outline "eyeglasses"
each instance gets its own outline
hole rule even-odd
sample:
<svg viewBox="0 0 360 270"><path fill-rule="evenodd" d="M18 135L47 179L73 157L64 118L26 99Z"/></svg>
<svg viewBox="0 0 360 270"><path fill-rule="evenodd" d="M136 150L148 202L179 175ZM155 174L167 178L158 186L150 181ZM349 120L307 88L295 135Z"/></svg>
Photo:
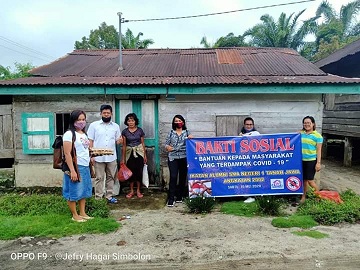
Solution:
<svg viewBox="0 0 360 270"><path fill-rule="evenodd" d="M253 124L245 124L245 126L253 126Z"/></svg>

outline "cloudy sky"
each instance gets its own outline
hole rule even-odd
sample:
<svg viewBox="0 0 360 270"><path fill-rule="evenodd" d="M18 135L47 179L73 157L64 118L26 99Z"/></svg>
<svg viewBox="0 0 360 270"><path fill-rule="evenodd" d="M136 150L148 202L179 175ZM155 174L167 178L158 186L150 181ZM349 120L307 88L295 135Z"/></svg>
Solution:
<svg viewBox="0 0 360 270"><path fill-rule="evenodd" d="M13 67L14 63L30 63L36 66L47 64L73 51L75 41L89 35L91 29L96 29L103 21L118 28L119 22L117 12L122 12L124 18L129 20L173 17L197 15L253 8L279 4L299 2L303 0L158 0L60 0L55 1L43 0L24 1L20 0L2 0L0 14L0 65ZM123 24L122 29L130 28L136 35L139 31L144 34L143 38L152 38L155 43L149 48L182 48L201 47L200 41L203 36L207 37L208 41L213 42L218 38L232 32L236 35L239 35L259 22L260 15L269 14L277 19L282 11L288 15L306 9L306 11L299 19L304 20L313 16L321 0L313 1L278 7L272 7L190 19L140 22L131 22ZM340 7L351 1L345 0L328 0L338 12Z"/></svg>

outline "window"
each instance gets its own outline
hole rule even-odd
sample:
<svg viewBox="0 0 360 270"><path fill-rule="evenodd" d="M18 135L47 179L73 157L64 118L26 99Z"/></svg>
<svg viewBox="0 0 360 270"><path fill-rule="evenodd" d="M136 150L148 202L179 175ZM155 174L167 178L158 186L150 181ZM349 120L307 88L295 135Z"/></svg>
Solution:
<svg viewBox="0 0 360 270"><path fill-rule="evenodd" d="M54 133L54 117L53 113L22 113L22 139L23 153L28 154L53 154L52 144L55 138Z"/></svg>
<svg viewBox="0 0 360 270"><path fill-rule="evenodd" d="M55 126L56 135L63 135L68 128L69 126L70 117L70 113L57 113L56 116L56 128Z"/></svg>

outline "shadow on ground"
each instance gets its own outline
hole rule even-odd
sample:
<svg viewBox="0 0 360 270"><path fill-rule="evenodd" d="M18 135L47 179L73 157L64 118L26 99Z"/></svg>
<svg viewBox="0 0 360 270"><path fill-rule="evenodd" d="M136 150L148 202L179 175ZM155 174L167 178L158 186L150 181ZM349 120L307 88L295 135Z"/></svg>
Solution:
<svg viewBox="0 0 360 270"><path fill-rule="evenodd" d="M130 199L125 198L127 192L126 190L122 192L117 196L118 204L108 204L111 210L123 209L125 208L133 210L155 210L163 208L165 206L167 197L167 193L163 191L149 189L147 190L143 190L143 197L141 198L134 196Z"/></svg>

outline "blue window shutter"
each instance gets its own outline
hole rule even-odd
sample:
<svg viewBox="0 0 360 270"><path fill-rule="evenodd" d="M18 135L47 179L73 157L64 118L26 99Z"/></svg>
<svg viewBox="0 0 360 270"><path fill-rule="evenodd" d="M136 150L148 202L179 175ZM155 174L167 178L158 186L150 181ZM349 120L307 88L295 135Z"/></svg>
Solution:
<svg viewBox="0 0 360 270"><path fill-rule="evenodd" d="M54 113L22 113L22 138L23 154L53 154L52 144L55 138L54 133Z"/></svg>

